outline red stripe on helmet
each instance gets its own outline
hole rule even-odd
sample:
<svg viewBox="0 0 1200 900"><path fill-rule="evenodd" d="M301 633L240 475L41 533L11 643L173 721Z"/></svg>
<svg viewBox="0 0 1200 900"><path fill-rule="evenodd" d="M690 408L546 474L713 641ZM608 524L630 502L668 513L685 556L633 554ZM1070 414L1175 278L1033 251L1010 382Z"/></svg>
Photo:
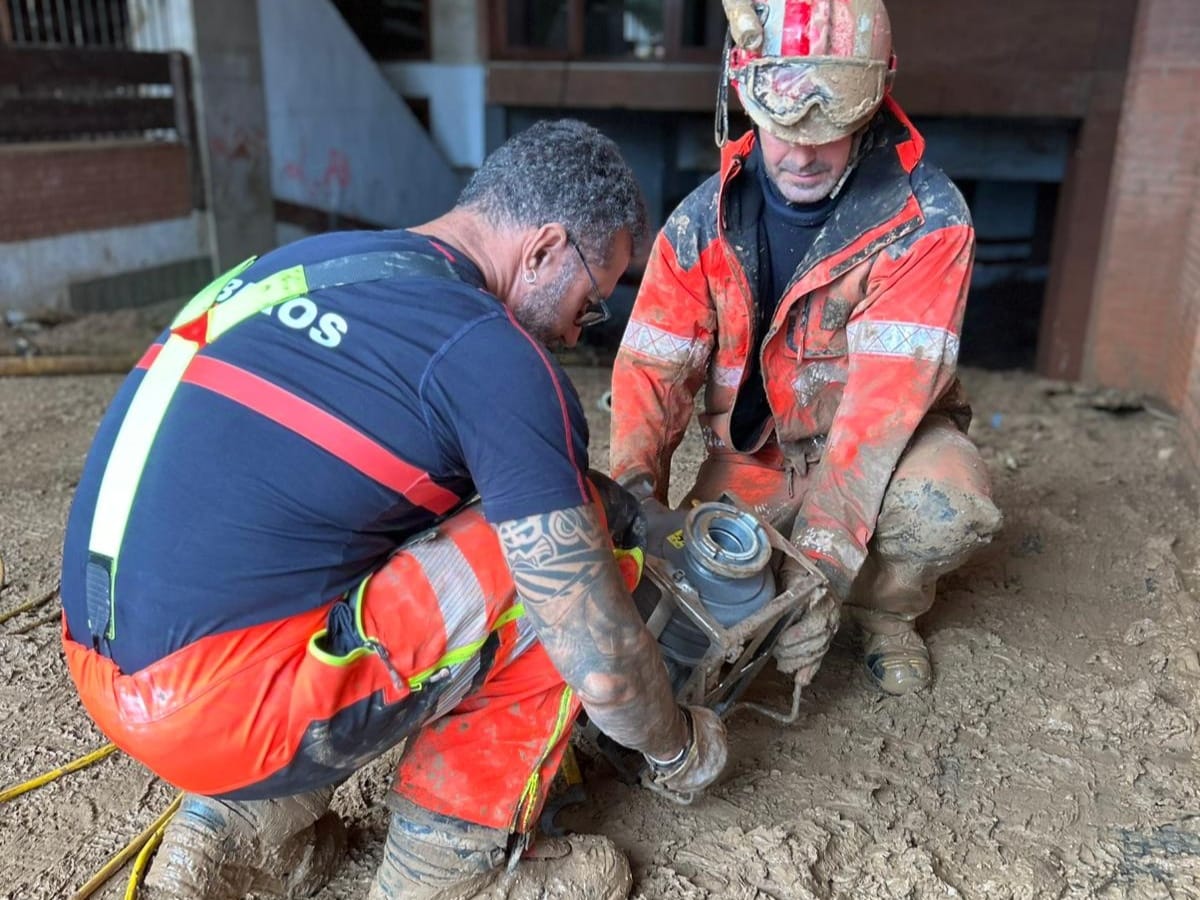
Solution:
<svg viewBox="0 0 1200 900"><path fill-rule="evenodd" d="M780 51L780 56L808 56L813 52L809 27L812 20L813 8L811 0L794 0L785 4Z"/></svg>

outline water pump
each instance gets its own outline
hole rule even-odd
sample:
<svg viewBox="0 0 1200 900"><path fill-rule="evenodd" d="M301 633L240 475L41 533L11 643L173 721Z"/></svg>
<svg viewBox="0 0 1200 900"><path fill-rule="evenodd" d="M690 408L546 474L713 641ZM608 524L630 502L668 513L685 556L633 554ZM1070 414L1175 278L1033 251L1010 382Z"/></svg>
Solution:
<svg viewBox="0 0 1200 900"><path fill-rule="evenodd" d="M803 683L795 680L789 709L740 700L743 693L770 660L778 635L823 596L828 587L825 578L775 528L729 494L717 502L705 502L654 522L647 536L643 576L632 596L649 629L658 641L679 704L707 706L723 718L744 707L789 725L798 718ZM639 782L677 803L689 804L694 796L671 792L648 777L644 757L617 744L584 719L575 737L586 752L605 757L627 783ZM782 590L775 575L785 555L797 560L802 571Z"/></svg>
<svg viewBox="0 0 1200 900"><path fill-rule="evenodd" d="M768 523L727 496L720 502L701 503L662 524L648 536L644 577L634 593L635 602L661 647L679 703L704 705L724 716L743 705L788 724L798 717L801 685L795 685L790 710L778 710L740 701L741 695L769 660L777 636L820 597L826 588L824 578ZM807 577L794 578L785 591L777 586L775 573L784 555L798 559Z"/></svg>

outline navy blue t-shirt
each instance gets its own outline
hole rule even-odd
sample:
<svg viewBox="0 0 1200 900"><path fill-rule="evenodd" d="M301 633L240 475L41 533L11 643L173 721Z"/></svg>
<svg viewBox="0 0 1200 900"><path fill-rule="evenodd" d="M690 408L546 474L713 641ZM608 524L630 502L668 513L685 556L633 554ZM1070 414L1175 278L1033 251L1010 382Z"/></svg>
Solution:
<svg viewBox="0 0 1200 900"><path fill-rule="evenodd" d="M586 504L587 425L577 394L555 359L513 320L503 303L485 290L482 274L461 252L420 235L392 230L316 236L268 253L239 277L247 285L288 267L379 253L417 253L438 264L426 271L321 289L253 315L200 350L169 404L138 483L121 548L115 583L115 636L99 646L125 672L133 672L202 637L286 617L333 600L379 566L398 545L477 492L492 523ZM138 369L123 384L101 424L77 489L66 532L62 594L70 635L92 645L84 586L89 540L100 483L112 446L144 371Z"/></svg>

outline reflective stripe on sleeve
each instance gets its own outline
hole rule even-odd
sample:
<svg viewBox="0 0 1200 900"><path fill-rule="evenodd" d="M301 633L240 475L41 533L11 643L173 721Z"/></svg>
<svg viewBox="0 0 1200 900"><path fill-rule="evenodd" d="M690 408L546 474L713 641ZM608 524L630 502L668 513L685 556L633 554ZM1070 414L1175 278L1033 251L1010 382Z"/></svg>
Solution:
<svg viewBox="0 0 1200 900"><path fill-rule="evenodd" d="M631 319L628 324L621 343L622 348L659 361L679 365L684 364L703 347L699 339L690 339L681 337L651 325Z"/></svg>
<svg viewBox="0 0 1200 900"><path fill-rule="evenodd" d="M957 360L959 349L959 338L948 330L932 326L900 322L864 321L851 324L847 327L848 350L852 353L871 355L911 358L916 360L952 364Z"/></svg>
<svg viewBox="0 0 1200 900"><path fill-rule="evenodd" d="M714 383L723 387L736 389L740 386L743 369L739 366L731 367L714 365L711 370Z"/></svg>

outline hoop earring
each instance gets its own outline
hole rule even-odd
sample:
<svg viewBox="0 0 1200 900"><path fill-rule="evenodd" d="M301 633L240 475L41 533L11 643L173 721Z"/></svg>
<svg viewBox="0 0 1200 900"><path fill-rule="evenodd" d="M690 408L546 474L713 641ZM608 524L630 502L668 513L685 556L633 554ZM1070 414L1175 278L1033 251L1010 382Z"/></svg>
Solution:
<svg viewBox="0 0 1200 900"><path fill-rule="evenodd" d="M523 274L523 279L526 284L534 284L537 280L537 273L532 269L527 269Z"/></svg>

